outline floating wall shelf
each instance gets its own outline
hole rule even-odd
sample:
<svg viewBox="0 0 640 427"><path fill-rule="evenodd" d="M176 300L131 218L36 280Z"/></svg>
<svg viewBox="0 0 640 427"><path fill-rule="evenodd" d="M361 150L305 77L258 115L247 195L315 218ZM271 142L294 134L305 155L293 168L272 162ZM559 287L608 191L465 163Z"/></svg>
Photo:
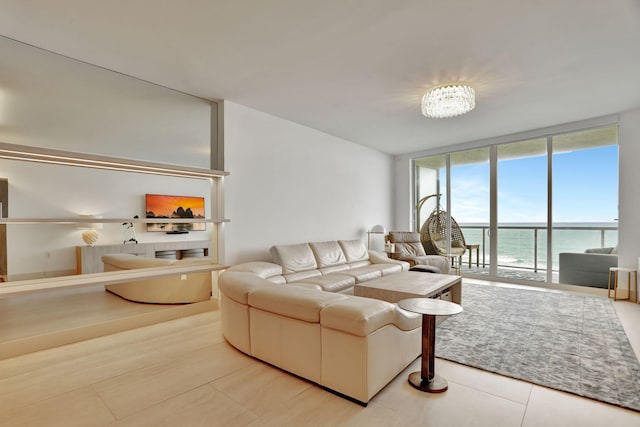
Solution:
<svg viewBox="0 0 640 427"><path fill-rule="evenodd" d="M0 218L0 224L37 224L41 223L58 224L105 223L190 223L228 223L231 219L221 218L208 219L188 218L175 219L169 218L97 218L92 218Z"/></svg>
<svg viewBox="0 0 640 427"><path fill-rule="evenodd" d="M0 158L5 159L81 167L140 173L192 178L207 179L219 178L229 175L229 172L169 164L157 163L131 159L66 151L37 147L4 143L0 143Z"/></svg>

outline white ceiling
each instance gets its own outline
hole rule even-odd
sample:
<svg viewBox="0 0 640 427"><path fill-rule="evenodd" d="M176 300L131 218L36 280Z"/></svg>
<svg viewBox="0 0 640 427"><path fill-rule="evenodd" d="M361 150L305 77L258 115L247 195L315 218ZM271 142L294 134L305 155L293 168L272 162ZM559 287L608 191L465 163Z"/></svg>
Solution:
<svg viewBox="0 0 640 427"><path fill-rule="evenodd" d="M0 0L0 33L8 37L205 98L233 101L390 154L406 153L596 117L640 107L640 0L323 0L182 0ZM450 119L427 119L421 115L419 103L424 91L432 86L459 81L468 82L476 89L476 109L467 115Z"/></svg>

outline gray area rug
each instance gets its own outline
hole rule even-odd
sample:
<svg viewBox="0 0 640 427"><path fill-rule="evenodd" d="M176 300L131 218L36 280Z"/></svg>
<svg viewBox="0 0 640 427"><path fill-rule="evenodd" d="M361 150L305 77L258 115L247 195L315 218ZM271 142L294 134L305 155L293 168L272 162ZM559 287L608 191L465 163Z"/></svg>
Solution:
<svg viewBox="0 0 640 427"><path fill-rule="evenodd" d="M437 329L436 353L437 357L563 391L640 411L640 366L610 300L594 297L518 289L488 285L464 283L462 297L464 312L446 319Z"/></svg>

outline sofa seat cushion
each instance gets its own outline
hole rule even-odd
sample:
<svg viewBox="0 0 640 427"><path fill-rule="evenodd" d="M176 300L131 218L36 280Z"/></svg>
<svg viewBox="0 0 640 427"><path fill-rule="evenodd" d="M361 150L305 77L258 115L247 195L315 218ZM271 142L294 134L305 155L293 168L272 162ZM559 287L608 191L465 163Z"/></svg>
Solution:
<svg viewBox="0 0 640 427"><path fill-rule="evenodd" d="M303 287L295 286L280 286L274 285L273 287L253 290L248 294L248 302L251 307L283 316L301 320L308 322L320 322L320 310L332 303L349 298L344 295L319 291Z"/></svg>
<svg viewBox="0 0 640 427"><path fill-rule="evenodd" d="M321 311L321 326L341 331L354 335L364 337L387 325L393 325L403 330L413 330L421 327L421 315L398 309L396 305L385 301L361 297L353 297L332 303Z"/></svg>
<svg viewBox="0 0 640 427"><path fill-rule="evenodd" d="M291 282L301 281L309 278L318 277L322 275L320 271L316 269L312 270L303 271L295 273L287 274L283 277L285 277L287 283L293 283Z"/></svg>
<svg viewBox="0 0 640 427"><path fill-rule="evenodd" d="M319 269L340 265L344 265L347 261L345 255L337 241L328 241L326 242L314 242L309 244L315 256L317 264Z"/></svg>
<svg viewBox="0 0 640 427"><path fill-rule="evenodd" d="M311 248L306 242L302 244L273 246L270 250L275 262L281 265L285 275L304 271L317 269L317 265L315 257Z"/></svg>
<svg viewBox="0 0 640 427"><path fill-rule="evenodd" d="M398 273L402 272L403 270L402 266L397 264L372 264L371 267L377 268L382 274L382 276Z"/></svg>
<svg viewBox="0 0 640 427"><path fill-rule="evenodd" d="M302 280L302 282L307 283L316 284L322 287L323 290L329 292L340 292L346 289L352 288L355 284L355 278L352 276L341 274L334 273L330 273L319 277L315 277Z"/></svg>
<svg viewBox="0 0 640 427"><path fill-rule="evenodd" d="M341 265L336 265L328 267L321 268L320 270L323 275L325 275L331 273L336 273L341 272L350 268L348 264L339 264Z"/></svg>
<svg viewBox="0 0 640 427"><path fill-rule="evenodd" d="M443 256L435 255L427 255L423 256L417 256L413 257L411 256L403 257L402 259L409 261L415 265L428 265L433 266L438 268L442 274L447 274L450 270L450 266L449 259Z"/></svg>
<svg viewBox="0 0 640 427"><path fill-rule="evenodd" d="M382 271L374 265L368 265L366 266L357 267L341 272L340 274L348 275L356 279L356 283L358 283L382 277Z"/></svg>
<svg viewBox="0 0 640 427"><path fill-rule="evenodd" d="M400 260L392 259L385 253L382 253L374 251L369 251L370 262L374 264L392 264L399 265L402 271L408 271L411 266L408 262Z"/></svg>

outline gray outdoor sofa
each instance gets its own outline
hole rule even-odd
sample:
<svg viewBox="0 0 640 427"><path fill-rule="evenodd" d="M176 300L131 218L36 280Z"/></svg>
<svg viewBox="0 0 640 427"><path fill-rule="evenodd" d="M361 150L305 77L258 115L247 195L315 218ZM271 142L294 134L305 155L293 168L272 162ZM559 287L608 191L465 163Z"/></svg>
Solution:
<svg viewBox="0 0 640 427"><path fill-rule="evenodd" d="M609 269L611 267L617 267L618 262L617 248L602 248L588 249L583 253L559 253L559 282L565 284L571 284L602 288L607 288Z"/></svg>

